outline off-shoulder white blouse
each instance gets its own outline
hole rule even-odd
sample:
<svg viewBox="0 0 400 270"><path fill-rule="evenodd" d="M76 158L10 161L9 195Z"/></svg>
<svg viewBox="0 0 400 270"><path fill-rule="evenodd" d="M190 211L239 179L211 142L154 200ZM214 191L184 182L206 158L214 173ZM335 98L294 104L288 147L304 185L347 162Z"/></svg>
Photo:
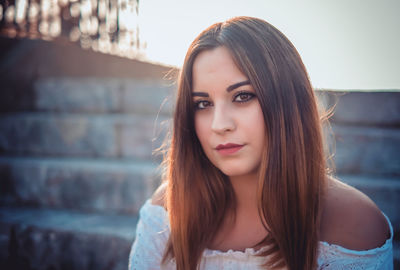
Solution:
<svg viewBox="0 0 400 270"><path fill-rule="evenodd" d="M136 238L132 246L129 261L129 270L168 269L176 269L173 259L168 264L160 265L164 249L170 233L167 213L163 207L151 204L149 199L143 206L140 211L140 217L136 231ZM372 269L387 270L393 270L393 251L392 247L393 229L388 217L385 215L390 228L390 238L380 247L368 250L360 251L352 250L325 242L319 242L318 259L318 269L343 270L368 270ZM244 251L236 251L230 250L226 252L206 249L203 253L200 264L200 269L230 269L234 270L245 269L264 269L259 266L268 258L253 255L262 252L263 248L256 250L249 248Z"/></svg>

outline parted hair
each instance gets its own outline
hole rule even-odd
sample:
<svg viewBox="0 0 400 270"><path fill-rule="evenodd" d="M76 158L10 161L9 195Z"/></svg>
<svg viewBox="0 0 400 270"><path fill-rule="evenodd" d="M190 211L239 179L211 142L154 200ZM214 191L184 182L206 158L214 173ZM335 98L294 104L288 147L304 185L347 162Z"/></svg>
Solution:
<svg viewBox="0 0 400 270"><path fill-rule="evenodd" d="M257 200L260 217L268 234L258 245L266 247L260 255L268 258L263 266L267 269L277 269L284 266L291 270L299 269L306 270L314 269L316 264L322 193L325 185L325 162L322 138L321 123L313 90L304 65L297 51L290 41L278 30L264 20L250 17L236 17L221 23L216 23L205 30L191 43L179 75L171 138L163 163L166 169L164 180L166 184L165 203L169 218L171 233L164 253L163 262L174 259L178 270L198 269L202 253L211 243L222 223L226 214L235 212L236 204L233 189L228 177L212 164L206 156L196 135L194 121L194 103L191 95L193 83L193 65L199 53L222 46L228 50L240 71L247 76L256 93L262 110L265 123L265 144L259 172Z"/></svg>

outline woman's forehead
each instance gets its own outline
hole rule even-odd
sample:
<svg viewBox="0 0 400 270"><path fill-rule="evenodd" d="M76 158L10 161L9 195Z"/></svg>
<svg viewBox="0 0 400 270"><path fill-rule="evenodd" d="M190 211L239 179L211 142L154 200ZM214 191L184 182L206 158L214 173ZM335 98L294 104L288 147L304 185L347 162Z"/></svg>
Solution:
<svg viewBox="0 0 400 270"><path fill-rule="evenodd" d="M194 61L193 66L193 70L192 74L193 78L193 90L200 88L207 88L211 85L215 86L235 83L248 80L245 74L244 75L236 65L228 49L222 46L211 50L207 50L200 53L199 54Z"/></svg>

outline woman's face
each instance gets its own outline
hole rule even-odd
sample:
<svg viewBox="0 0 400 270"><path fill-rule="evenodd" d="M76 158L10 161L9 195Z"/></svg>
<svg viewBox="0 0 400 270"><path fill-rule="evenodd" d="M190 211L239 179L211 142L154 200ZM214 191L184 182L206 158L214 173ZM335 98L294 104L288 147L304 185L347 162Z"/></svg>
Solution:
<svg viewBox="0 0 400 270"><path fill-rule="evenodd" d="M192 94L195 105L195 114L194 118L196 134L206 155L211 162L225 174L230 177L252 175L258 172L265 141L265 124L261 108L255 92L248 79L236 66L228 50L224 47L217 48L201 52L196 58L193 65L193 87Z"/></svg>

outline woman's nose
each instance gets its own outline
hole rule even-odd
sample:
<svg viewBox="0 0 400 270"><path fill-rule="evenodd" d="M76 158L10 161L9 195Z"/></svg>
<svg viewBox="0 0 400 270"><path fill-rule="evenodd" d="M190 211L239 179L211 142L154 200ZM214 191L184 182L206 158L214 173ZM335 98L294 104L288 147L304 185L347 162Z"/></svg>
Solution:
<svg viewBox="0 0 400 270"><path fill-rule="evenodd" d="M228 108L225 107L227 106L222 105L220 106L216 106L214 107L212 124L211 129L215 132L220 134L229 131L234 131L236 127L234 119Z"/></svg>

